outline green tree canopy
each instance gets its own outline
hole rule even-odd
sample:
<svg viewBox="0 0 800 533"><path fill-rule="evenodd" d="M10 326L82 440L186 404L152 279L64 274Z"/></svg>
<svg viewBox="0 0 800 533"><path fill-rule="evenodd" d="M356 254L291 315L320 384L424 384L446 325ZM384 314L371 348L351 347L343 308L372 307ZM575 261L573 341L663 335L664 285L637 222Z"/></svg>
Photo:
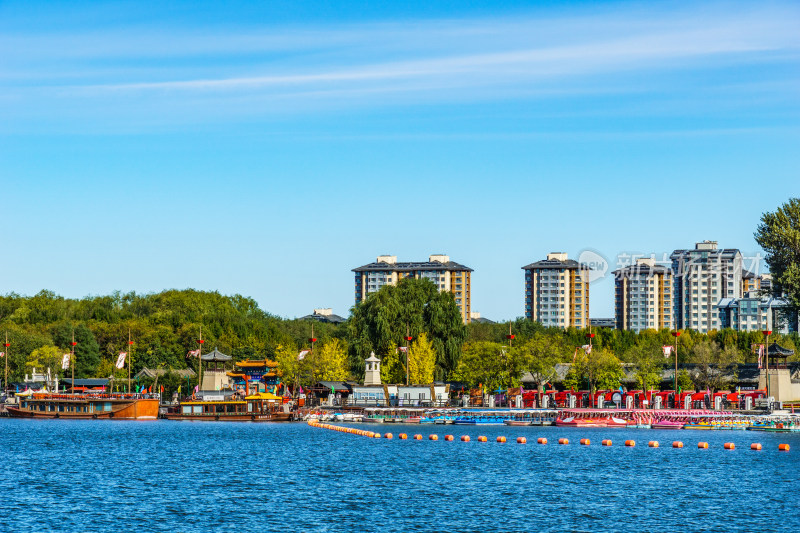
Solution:
<svg viewBox="0 0 800 533"><path fill-rule="evenodd" d="M772 276L772 291L775 296L785 295L789 302L795 318L800 306L800 198L791 198L774 212L764 213L755 233L755 240L766 253L765 259Z"/></svg>
<svg viewBox="0 0 800 533"><path fill-rule="evenodd" d="M431 281L424 279L405 278L396 285L386 285L353 308L349 326L349 336L351 340L351 367L359 376L363 376L364 362L371 352L386 354L395 346L404 344L406 335L416 338L425 332L436 353L435 379L444 379L454 371L460 357L462 344L466 336L466 329L452 293L439 291Z"/></svg>

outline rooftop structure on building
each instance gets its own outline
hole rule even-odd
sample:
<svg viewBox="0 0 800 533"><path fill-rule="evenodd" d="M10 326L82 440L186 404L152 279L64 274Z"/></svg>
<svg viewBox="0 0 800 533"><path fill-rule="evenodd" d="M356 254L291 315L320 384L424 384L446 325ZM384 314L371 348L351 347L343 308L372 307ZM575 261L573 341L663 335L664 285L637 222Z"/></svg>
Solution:
<svg viewBox="0 0 800 533"><path fill-rule="evenodd" d="M495 324L496 322L486 318L482 317L480 312L474 311L470 313L470 322L474 323L489 324Z"/></svg>
<svg viewBox="0 0 800 533"><path fill-rule="evenodd" d="M375 262L351 270L355 273L355 298L356 304L366 299L368 295L376 292L386 285L395 285L404 278L428 279L436 286L439 291L448 291L452 293L465 323L470 321L471 301L471 277L472 269L464 265L450 260L449 256L441 254L434 254L429 256L429 260L425 262L398 262L396 256L384 255L378 256Z"/></svg>
<svg viewBox="0 0 800 533"><path fill-rule="evenodd" d="M612 329L616 327L616 323L614 318L590 318L589 322L592 328L608 328Z"/></svg>
<svg viewBox="0 0 800 533"><path fill-rule="evenodd" d="M331 308L321 308L317 309L314 309L312 314L300 317L300 320L314 320L320 322L337 324L345 322L346 319L333 313Z"/></svg>
<svg viewBox="0 0 800 533"><path fill-rule="evenodd" d="M547 255L546 259L521 267L525 272L525 318L539 322L545 326L566 328L570 327L585 328L589 326L589 266L567 258L567 253L555 252Z"/></svg>

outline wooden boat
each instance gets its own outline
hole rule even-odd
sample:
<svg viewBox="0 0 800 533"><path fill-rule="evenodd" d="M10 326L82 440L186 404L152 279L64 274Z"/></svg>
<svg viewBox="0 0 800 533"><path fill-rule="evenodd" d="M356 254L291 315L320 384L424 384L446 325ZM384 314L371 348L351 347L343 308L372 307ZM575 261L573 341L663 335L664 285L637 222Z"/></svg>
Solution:
<svg viewBox="0 0 800 533"><path fill-rule="evenodd" d="M504 420L504 424L510 426L529 426L533 424L533 420L515 419Z"/></svg>
<svg viewBox="0 0 800 533"><path fill-rule="evenodd" d="M658 420L651 425L652 429L683 429L685 423L677 421L669 420Z"/></svg>
<svg viewBox="0 0 800 533"><path fill-rule="evenodd" d="M157 419L159 412L159 395L125 394L66 394L34 393L31 397L20 399L19 406L7 406L7 410L10 416L20 418L73 419Z"/></svg>
<svg viewBox="0 0 800 533"><path fill-rule="evenodd" d="M183 401L176 406L170 408L163 416L169 420L210 421L239 421L270 422L287 421L291 420L291 413L281 411L281 397L267 393L259 393L242 398L234 397L224 400L207 400L199 399Z"/></svg>

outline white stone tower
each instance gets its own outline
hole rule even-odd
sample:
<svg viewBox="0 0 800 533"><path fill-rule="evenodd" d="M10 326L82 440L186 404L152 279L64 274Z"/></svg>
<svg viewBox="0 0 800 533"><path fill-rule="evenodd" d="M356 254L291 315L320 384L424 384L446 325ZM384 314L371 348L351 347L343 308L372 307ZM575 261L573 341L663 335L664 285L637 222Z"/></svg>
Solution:
<svg viewBox="0 0 800 533"><path fill-rule="evenodd" d="M380 360L375 356L374 352L371 352L370 357L365 360L366 364L366 369L364 381L364 385L382 385L380 374Z"/></svg>

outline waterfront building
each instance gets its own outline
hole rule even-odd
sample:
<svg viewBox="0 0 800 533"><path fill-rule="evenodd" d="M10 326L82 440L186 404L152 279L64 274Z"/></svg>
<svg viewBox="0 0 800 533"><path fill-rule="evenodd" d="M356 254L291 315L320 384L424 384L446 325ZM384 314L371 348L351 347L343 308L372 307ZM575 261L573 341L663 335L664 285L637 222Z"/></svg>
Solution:
<svg viewBox="0 0 800 533"><path fill-rule="evenodd" d="M202 384L200 388L201 391L211 391L230 390L233 384L229 375L226 371L226 364L232 360L232 357L221 352L216 348L211 352L201 355L201 360L204 365L202 376Z"/></svg>
<svg viewBox="0 0 800 533"><path fill-rule="evenodd" d="M545 326L585 328L589 326L589 266L567 258L567 253L549 253L546 259L521 267L525 272L525 315L527 319L539 322Z"/></svg>
<svg viewBox="0 0 800 533"><path fill-rule="evenodd" d="M674 328L673 307L673 277L671 268L656 264L655 259L639 258L635 264L627 266L615 271L615 320L617 329L639 332L646 329L670 329Z"/></svg>
<svg viewBox="0 0 800 533"><path fill-rule="evenodd" d="M741 252L737 249L719 249L716 241L703 241L690 250L675 250L671 255L674 289L674 313L675 329L690 329L705 333L711 330L721 329L722 323L717 305L722 298L741 298L743 261Z"/></svg>
<svg viewBox="0 0 800 533"><path fill-rule="evenodd" d="M496 322L487 318L481 316L481 312L472 311L470 314L470 322L474 323L487 324L495 324Z"/></svg>
<svg viewBox="0 0 800 533"><path fill-rule="evenodd" d="M785 299L768 296L761 296L756 292L748 292L741 298L722 298L717 305L719 311L721 327L734 329L738 331L763 331L768 330L777 333L787 334L793 331L797 331L797 321L789 320L784 316L788 303Z"/></svg>
<svg viewBox="0 0 800 533"><path fill-rule="evenodd" d="M420 279L427 279L433 282L440 291L451 291L465 323L470 322L471 273L472 269L450 260L449 256L438 254L430 255L428 262L398 262L396 256L383 255L377 257L377 261L354 269L355 277L355 300L356 304L364 300L370 294L376 292L385 285L395 285L401 280L408 277Z"/></svg>

